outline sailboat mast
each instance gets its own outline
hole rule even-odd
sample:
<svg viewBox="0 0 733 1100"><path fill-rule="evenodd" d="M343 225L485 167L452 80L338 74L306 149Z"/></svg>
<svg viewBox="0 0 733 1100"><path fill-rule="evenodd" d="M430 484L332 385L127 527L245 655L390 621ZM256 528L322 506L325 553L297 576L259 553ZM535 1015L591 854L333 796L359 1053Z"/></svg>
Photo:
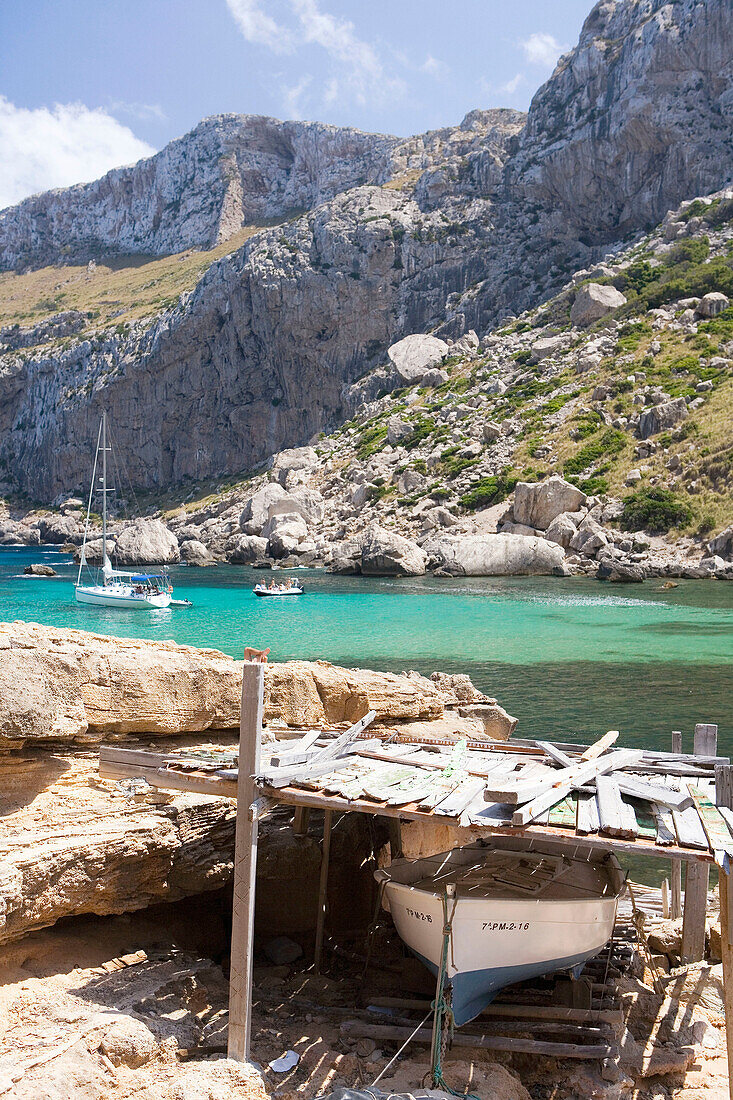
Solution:
<svg viewBox="0 0 733 1100"><path fill-rule="evenodd" d="M103 500L102 523L102 538L103 542L102 553L102 557L103 569L107 564L107 429L106 412L104 410L102 420L102 476L103 486L102 490Z"/></svg>

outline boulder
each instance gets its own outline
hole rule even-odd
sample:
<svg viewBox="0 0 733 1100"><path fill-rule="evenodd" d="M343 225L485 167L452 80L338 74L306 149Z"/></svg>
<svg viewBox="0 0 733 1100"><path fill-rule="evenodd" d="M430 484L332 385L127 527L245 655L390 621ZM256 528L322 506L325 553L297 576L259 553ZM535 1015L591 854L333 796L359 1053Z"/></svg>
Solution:
<svg viewBox="0 0 733 1100"><path fill-rule="evenodd" d="M324 517L324 502L321 493L316 490L303 486L299 486L289 493L271 503L268 508L268 521L277 515L296 513L302 516L308 526L321 523ZM263 538L265 533L263 529Z"/></svg>
<svg viewBox="0 0 733 1100"><path fill-rule="evenodd" d="M188 539L180 544L180 550L181 560L190 566L199 567L204 567L215 566L216 562L207 547L199 541L194 539Z"/></svg>
<svg viewBox="0 0 733 1100"><path fill-rule="evenodd" d="M95 565L102 565L103 542L102 538L99 538L88 541L84 550L85 561L90 564ZM107 554L110 559L116 556L116 541L108 538L107 543ZM74 552L74 557L76 561L80 561L82 548L79 545Z"/></svg>
<svg viewBox="0 0 733 1100"><path fill-rule="evenodd" d="M402 379L408 384L420 383L429 370L440 365L444 357L450 354L450 348L444 341L429 335L416 334L407 336L389 347L388 356Z"/></svg>
<svg viewBox="0 0 733 1100"><path fill-rule="evenodd" d="M227 547L227 560L235 564L250 564L265 557L267 550L267 539L254 535L241 535L235 537Z"/></svg>
<svg viewBox="0 0 733 1100"><path fill-rule="evenodd" d="M143 1021L129 1016L124 1016L113 1022L103 1035L100 1044L100 1049L115 1066L126 1066L131 1069L139 1068L156 1055L158 1051L158 1041Z"/></svg>
<svg viewBox="0 0 733 1100"><path fill-rule="evenodd" d="M122 529L117 537L115 555L117 562L121 565L137 566L147 564L166 564L178 562L180 557L178 540L159 519L141 519Z"/></svg>
<svg viewBox="0 0 733 1100"><path fill-rule="evenodd" d="M79 543L83 540L84 529L75 519L67 515L49 515L41 518L38 522L38 529L40 533L41 542L56 545L62 545L68 542Z"/></svg>
<svg viewBox="0 0 733 1100"><path fill-rule="evenodd" d="M412 426L406 421L395 415L389 418L387 424L387 439L389 444L393 446L397 445L404 439L408 437L412 434L413 430Z"/></svg>
<svg viewBox="0 0 733 1100"><path fill-rule="evenodd" d="M594 283L589 283L580 287L577 293L571 309L571 323L575 326L583 328L602 318L617 308L626 303L626 297L612 286Z"/></svg>
<svg viewBox="0 0 733 1100"><path fill-rule="evenodd" d="M569 549L570 543L576 532L577 526L572 513L564 512L554 518L545 531L545 538L552 542L556 543L565 549Z"/></svg>
<svg viewBox="0 0 733 1100"><path fill-rule="evenodd" d="M711 555L720 557L727 561L733 560L733 523L708 542L707 549Z"/></svg>
<svg viewBox="0 0 733 1100"><path fill-rule="evenodd" d="M416 543L394 532L388 531L376 524L372 524L366 532L362 542L361 557L361 572L365 575L404 575L411 576L424 574L426 570L427 555Z"/></svg>
<svg viewBox="0 0 733 1100"><path fill-rule="evenodd" d="M503 429L500 423L489 421L484 424L482 432L484 442L489 443L493 443L503 435Z"/></svg>
<svg viewBox="0 0 733 1100"><path fill-rule="evenodd" d="M644 579L645 574L643 569L638 565L626 561L606 558L599 563L596 575L599 580L605 580L611 583L641 583Z"/></svg>
<svg viewBox="0 0 733 1100"><path fill-rule="evenodd" d="M288 472L309 469L318 464L318 456L314 447L306 446L304 447L294 448L283 451L274 456L271 469L274 479L284 486Z"/></svg>
<svg viewBox="0 0 733 1100"><path fill-rule="evenodd" d="M259 535L270 517L269 508L277 501L288 495L283 487L277 482L272 482L265 485L254 493L245 504L240 515L239 523L241 530L250 535Z"/></svg>
<svg viewBox="0 0 733 1100"><path fill-rule="evenodd" d="M563 513L577 511L586 505L587 497L580 489L556 475L542 482L536 483L519 482L515 488L513 510L514 522L545 531L555 518Z"/></svg>
<svg viewBox="0 0 733 1100"><path fill-rule="evenodd" d="M47 565L38 563L34 563L25 567L23 571L25 575L47 577L52 577L57 575L56 571L51 567Z"/></svg>
<svg viewBox="0 0 733 1100"><path fill-rule="evenodd" d="M561 547L541 537L510 534L489 534L479 535L445 535L437 536L425 545L431 564L446 574L471 576L518 575L561 575L565 574L564 553Z"/></svg>
<svg viewBox="0 0 733 1100"><path fill-rule="evenodd" d="M609 540L608 535L598 522L590 516L586 516L580 523L575 534L570 541L569 548L574 551L587 557L593 557L599 549L608 546Z"/></svg>
<svg viewBox="0 0 733 1100"><path fill-rule="evenodd" d="M436 368L435 367L422 376L421 385L424 387L436 388L448 382L449 378L447 371Z"/></svg>
<svg viewBox="0 0 733 1100"><path fill-rule="evenodd" d="M459 716L479 719L482 723L485 736L494 740L504 741L509 739L518 724L518 719L510 715L497 703L476 703L459 707Z"/></svg>
<svg viewBox="0 0 733 1100"><path fill-rule="evenodd" d="M688 417L687 405L683 396L678 398L655 405L641 412L638 427L638 434L641 439L646 439L655 434L671 428Z"/></svg>
<svg viewBox="0 0 733 1100"><path fill-rule="evenodd" d="M267 551L270 556L277 559L285 557L296 550L299 544L307 538L308 528L302 516L295 512L274 515L263 528L263 537L267 539Z"/></svg>
<svg viewBox="0 0 733 1100"><path fill-rule="evenodd" d="M696 307L696 311L701 317L712 318L717 316L729 307L730 303L729 298L724 294L720 292L709 292L703 296Z"/></svg>
<svg viewBox="0 0 733 1100"><path fill-rule="evenodd" d="M563 335L557 335L539 339L531 346L530 361L533 363L537 363L553 355L564 348L567 342L567 338Z"/></svg>

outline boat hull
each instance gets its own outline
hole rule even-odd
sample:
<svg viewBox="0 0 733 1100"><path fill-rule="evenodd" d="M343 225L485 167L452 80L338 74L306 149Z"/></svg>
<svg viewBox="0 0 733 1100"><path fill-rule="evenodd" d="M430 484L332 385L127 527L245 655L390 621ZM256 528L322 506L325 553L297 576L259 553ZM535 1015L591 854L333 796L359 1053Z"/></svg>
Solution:
<svg viewBox="0 0 733 1100"><path fill-rule="evenodd" d="M277 592L268 591L264 590L260 591L255 588L254 592L257 597L264 597L279 598L291 596L298 596L303 594L303 590L292 590Z"/></svg>
<svg viewBox="0 0 733 1100"><path fill-rule="evenodd" d="M566 968L579 968L602 949L612 934L616 908L616 897L563 901L535 899L459 899L452 920L452 942L446 976L453 989L452 1007L457 1025L473 1020L501 988L516 982ZM443 943L443 902L439 895L399 883L387 882L384 889L395 926L402 940L432 972L437 974Z"/></svg>
<svg viewBox="0 0 733 1100"><path fill-rule="evenodd" d="M155 609L163 609L169 607L171 602L171 596L167 593L160 593L156 595L141 595L130 592L113 593L103 586L77 586L75 592L77 602L92 605L146 610Z"/></svg>

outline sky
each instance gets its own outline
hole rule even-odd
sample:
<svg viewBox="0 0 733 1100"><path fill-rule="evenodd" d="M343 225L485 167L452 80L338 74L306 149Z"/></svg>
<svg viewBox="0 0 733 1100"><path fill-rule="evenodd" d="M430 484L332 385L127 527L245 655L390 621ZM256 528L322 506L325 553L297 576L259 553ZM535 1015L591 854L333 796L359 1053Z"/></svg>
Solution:
<svg viewBox="0 0 733 1100"><path fill-rule="evenodd" d="M470 109L506 106L526 110L535 91L549 77L559 57L575 43L592 0L369 0L3 0L0 4L0 209L32 193L98 178L108 170L152 154L209 115L227 112L263 114L283 119L310 119L403 136L457 123Z"/></svg>

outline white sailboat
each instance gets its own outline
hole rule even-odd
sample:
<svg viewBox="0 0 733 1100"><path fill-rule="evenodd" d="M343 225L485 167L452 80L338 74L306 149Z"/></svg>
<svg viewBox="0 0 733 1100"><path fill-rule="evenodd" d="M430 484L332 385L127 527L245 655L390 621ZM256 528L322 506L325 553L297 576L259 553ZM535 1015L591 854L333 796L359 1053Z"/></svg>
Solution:
<svg viewBox="0 0 733 1100"><path fill-rule="evenodd" d="M472 1020L506 985L566 968L578 975L585 962L600 951L612 935L618 899L625 880L615 856L597 849L569 856L550 844L530 844L517 838L496 838L488 847L481 842L416 860L400 859L376 873L400 938L435 975L441 964L446 917L450 927L450 943L445 974L446 984L452 986L452 1009L457 1026Z"/></svg>
<svg viewBox="0 0 733 1100"><path fill-rule="evenodd" d="M75 591L77 603L138 609L159 609L169 607L172 601L172 587L165 568L160 574L135 573L113 569L107 550L107 494L115 490L107 487L107 455L110 450L107 444L107 417L104 411L100 425L89 497L85 530ZM100 452L102 457L101 489L95 490L102 493L102 566L96 584L82 584L82 573L86 564L85 553L92 505L95 489L96 473Z"/></svg>

